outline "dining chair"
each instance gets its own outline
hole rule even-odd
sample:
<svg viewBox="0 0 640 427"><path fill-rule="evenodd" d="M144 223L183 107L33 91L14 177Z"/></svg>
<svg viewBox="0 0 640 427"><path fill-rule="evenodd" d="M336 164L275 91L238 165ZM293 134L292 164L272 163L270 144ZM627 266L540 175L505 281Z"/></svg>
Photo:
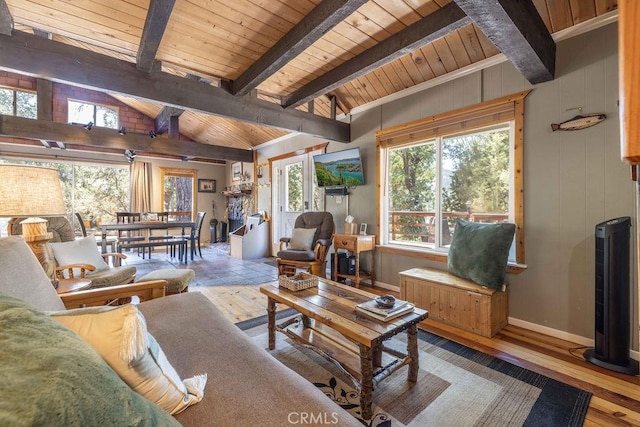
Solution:
<svg viewBox="0 0 640 427"><path fill-rule="evenodd" d="M121 242L126 243L145 240L145 237L140 235L137 231L128 231L118 230L118 241ZM116 212L116 219L117 223L135 223L141 221L141 213L125 212ZM138 256L140 253L140 249L138 249ZM143 250L143 258L144 256L144 248Z"/></svg>

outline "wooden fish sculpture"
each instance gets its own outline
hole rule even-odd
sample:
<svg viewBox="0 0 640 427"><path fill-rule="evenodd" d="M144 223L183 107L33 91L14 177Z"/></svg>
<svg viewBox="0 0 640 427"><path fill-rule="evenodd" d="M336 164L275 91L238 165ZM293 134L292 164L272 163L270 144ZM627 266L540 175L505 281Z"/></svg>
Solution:
<svg viewBox="0 0 640 427"><path fill-rule="evenodd" d="M581 130L595 125L601 122L606 119L606 115L601 113L593 113L595 114L578 115L566 121L559 124L551 124L552 131L562 130L565 131Z"/></svg>

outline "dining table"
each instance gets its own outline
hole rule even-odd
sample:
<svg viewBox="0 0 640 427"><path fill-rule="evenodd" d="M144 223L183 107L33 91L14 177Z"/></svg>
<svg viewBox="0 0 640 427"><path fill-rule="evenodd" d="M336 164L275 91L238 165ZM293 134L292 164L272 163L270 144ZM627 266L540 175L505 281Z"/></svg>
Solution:
<svg viewBox="0 0 640 427"><path fill-rule="evenodd" d="M132 223L103 223L99 225L102 235L102 253L106 253L107 248L106 241L106 236L109 231L132 231L149 230L147 231L156 230L182 229L184 234L184 230L189 229L189 238L191 258L193 262L195 249L195 227L196 223L192 221L160 221L146 220Z"/></svg>

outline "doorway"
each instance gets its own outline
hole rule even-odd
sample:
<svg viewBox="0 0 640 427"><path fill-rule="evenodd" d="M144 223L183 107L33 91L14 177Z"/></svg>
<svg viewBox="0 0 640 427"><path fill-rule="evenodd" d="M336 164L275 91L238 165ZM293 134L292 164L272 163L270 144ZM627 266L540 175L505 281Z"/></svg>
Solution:
<svg viewBox="0 0 640 427"><path fill-rule="evenodd" d="M271 176L275 178L272 183L272 205L273 209L272 234L272 252L275 256L279 249L280 237L291 236L296 218L303 212L324 210L324 198L322 192L317 185L313 161L313 156L322 153L323 149L316 149L302 154L293 154L272 162Z"/></svg>

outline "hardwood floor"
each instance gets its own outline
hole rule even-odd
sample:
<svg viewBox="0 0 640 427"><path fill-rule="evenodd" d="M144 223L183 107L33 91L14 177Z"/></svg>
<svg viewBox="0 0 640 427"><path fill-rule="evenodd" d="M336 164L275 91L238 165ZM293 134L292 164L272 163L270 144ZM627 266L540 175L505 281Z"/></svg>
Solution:
<svg viewBox="0 0 640 427"><path fill-rule="evenodd" d="M426 330L533 371L589 391L593 394L584 425L588 427L599 426L640 426L640 377L619 374L599 367L587 362L581 357L584 349L575 344L510 325L505 328L491 339L486 338L433 321L427 320L420 326ZM259 286L197 286L189 289L204 294L216 304L231 321L237 322L266 314L266 297L259 292ZM387 290L365 287L363 288L377 294L390 293Z"/></svg>

